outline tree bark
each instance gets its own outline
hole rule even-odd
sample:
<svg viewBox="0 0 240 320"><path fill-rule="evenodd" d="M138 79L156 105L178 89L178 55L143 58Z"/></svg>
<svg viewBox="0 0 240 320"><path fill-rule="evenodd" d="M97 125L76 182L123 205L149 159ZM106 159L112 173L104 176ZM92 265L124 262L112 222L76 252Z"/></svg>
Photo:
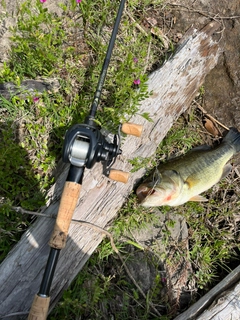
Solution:
<svg viewBox="0 0 240 320"><path fill-rule="evenodd" d="M193 29L184 36L175 54L158 70L149 75L148 85L151 96L141 103L139 113L132 118L131 122L141 124L145 127L141 138L129 136L125 139L122 147L123 155L115 162L115 168L121 170L128 171L132 168L128 160L137 157L148 157L154 153L159 144L171 127L174 121L187 109L198 92L199 88L203 83L205 77L216 64L220 54L220 50L217 42L211 37L220 25L213 21L200 31ZM43 217L38 219L27 231L0 266L0 318L12 313L29 311L33 298L39 289L49 252L48 242L54 225L54 221ZM92 170L85 170L80 199L73 218L91 223L104 228L113 219L135 185L144 174L145 169L143 168L132 174L128 182L124 184L112 181L102 175L101 164L96 164ZM95 229L85 225L79 225L71 223L67 245L61 252L51 289L51 310L74 278L79 272L103 238L103 234ZM47 215L58 212L59 201L68 170L68 165L64 165L58 180L49 192L50 199L45 214ZM140 114L147 111L154 122L146 121ZM10 319L16 319L12 315Z"/></svg>

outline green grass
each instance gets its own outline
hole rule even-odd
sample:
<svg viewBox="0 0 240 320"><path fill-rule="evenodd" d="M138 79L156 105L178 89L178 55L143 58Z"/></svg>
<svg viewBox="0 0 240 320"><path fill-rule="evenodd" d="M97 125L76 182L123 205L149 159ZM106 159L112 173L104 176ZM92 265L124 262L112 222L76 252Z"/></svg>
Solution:
<svg viewBox="0 0 240 320"><path fill-rule="evenodd" d="M12 45L9 59L0 70L0 83L13 82L18 85L26 78L36 79L41 78L55 80L58 88L50 92L29 94L25 92L8 100L1 98L0 139L1 158L0 163L0 258L1 262L31 222L29 218L13 211L10 206L19 206L31 210L37 210L46 203L46 193L54 181L53 172L60 158L65 130L74 124L82 122L89 112L103 62L119 2L83 0L79 6L72 0L67 5L61 4L63 15L60 17L46 9L40 1L27 1L18 8L18 25L12 29ZM165 276L159 269L159 261L167 257L165 253L157 251L153 243L148 252L130 235L135 229L143 229L150 225L158 224L158 219L153 210L140 207L133 192L119 213L118 217L112 224L110 231L124 260L133 260L135 255L141 255L149 266L155 270L152 285L144 297L130 280L120 260L107 239L99 246L51 314L48 319L111 319L112 315L117 319L159 319L164 320L171 319L170 312L171 308L164 292L165 284ZM155 64L159 65L172 48L172 43L167 50L161 40L139 31L137 23L141 25L151 9L162 12L161 1L138 1L132 0L127 3L126 9L128 13L123 15L120 28L107 75L101 101L97 115L97 122L115 134L119 123L127 120L138 111L138 104L149 95L146 84L146 75ZM233 203L231 196L234 191L234 179L221 181L218 189L213 187L209 193L210 201L206 204L189 203L178 208L161 207L161 212L167 216L170 212L185 216L189 230L189 252L187 256L193 267L192 277L198 288L207 289L218 280L219 271L229 272L229 262L236 254L238 233L234 217L239 210L239 200ZM191 111L188 122L182 117L174 126L160 145L156 155L148 159L135 159L131 161L135 171L144 166L149 168L148 175L158 163L176 155L184 153L193 147L203 142L200 125L195 113ZM171 245L170 230L176 221L169 219L164 227L162 240L167 248ZM182 248L176 248L176 252L169 263L177 262ZM140 79L140 86L133 85L134 79ZM153 309L152 305L163 315L159 317ZM201 94L205 94L202 87Z"/></svg>

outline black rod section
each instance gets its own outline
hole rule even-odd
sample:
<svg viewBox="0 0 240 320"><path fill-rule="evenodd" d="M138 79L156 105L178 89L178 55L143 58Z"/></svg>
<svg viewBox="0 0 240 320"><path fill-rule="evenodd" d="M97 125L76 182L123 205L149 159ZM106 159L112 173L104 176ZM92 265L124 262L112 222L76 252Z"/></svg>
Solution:
<svg viewBox="0 0 240 320"><path fill-rule="evenodd" d="M91 107L90 114L88 118L90 118L94 119L96 113L100 98L102 90L106 75L110 60L116 37L118 30L121 18L125 3L125 0L121 0L113 30L111 36L106 55L103 65L102 69L97 86L96 92L95 93L93 102Z"/></svg>
<svg viewBox="0 0 240 320"><path fill-rule="evenodd" d="M56 249L52 248L51 249L48 259L47 264L45 268L45 270L38 295L41 296L49 296L50 289L52 282L54 274L58 259L60 251L60 249Z"/></svg>
<svg viewBox="0 0 240 320"><path fill-rule="evenodd" d="M84 171L85 167L78 167L71 165L70 166L67 178L66 177L66 181L71 182L75 182L79 184L82 184L83 176Z"/></svg>

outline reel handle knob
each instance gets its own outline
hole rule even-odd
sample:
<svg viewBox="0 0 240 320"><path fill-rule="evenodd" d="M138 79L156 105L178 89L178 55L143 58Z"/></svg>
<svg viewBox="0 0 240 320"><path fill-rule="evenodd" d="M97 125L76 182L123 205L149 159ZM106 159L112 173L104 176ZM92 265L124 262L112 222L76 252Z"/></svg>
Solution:
<svg viewBox="0 0 240 320"><path fill-rule="evenodd" d="M144 126L132 123L123 123L121 127L121 131L126 134L130 135L134 135L135 136L140 137L142 133L143 127Z"/></svg>
<svg viewBox="0 0 240 320"><path fill-rule="evenodd" d="M127 183L129 178L130 173L119 170L111 169L109 173L108 177L113 180L116 181L124 183Z"/></svg>

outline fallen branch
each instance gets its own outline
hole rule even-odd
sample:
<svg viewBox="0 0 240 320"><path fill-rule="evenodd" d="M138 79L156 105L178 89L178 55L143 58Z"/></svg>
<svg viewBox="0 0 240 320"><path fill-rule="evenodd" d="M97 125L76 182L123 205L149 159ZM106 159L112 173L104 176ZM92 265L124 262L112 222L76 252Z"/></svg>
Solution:
<svg viewBox="0 0 240 320"><path fill-rule="evenodd" d="M166 5L177 7L180 7L185 9L187 9L183 11L185 11L197 13L204 16L209 18L209 19L217 21L220 20L228 20L239 19L240 17L240 15L232 16L219 16L219 14L209 12L196 9L190 8L188 6L181 4L170 3L166 3Z"/></svg>

